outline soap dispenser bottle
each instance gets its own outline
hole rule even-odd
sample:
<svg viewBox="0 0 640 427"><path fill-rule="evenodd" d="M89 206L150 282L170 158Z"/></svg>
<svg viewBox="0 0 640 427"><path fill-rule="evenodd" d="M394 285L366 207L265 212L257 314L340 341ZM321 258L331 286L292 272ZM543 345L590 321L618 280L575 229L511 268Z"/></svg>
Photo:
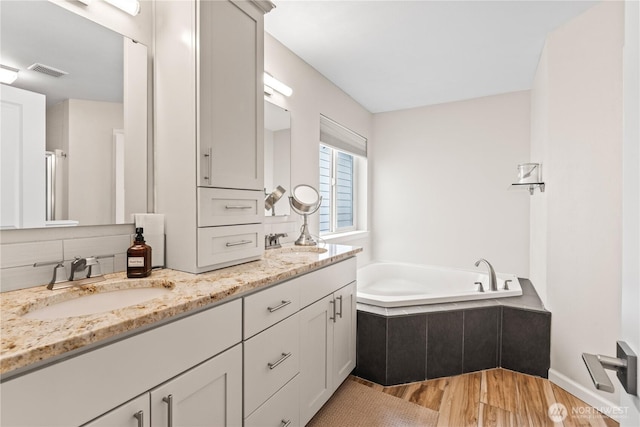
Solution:
<svg viewBox="0 0 640 427"><path fill-rule="evenodd" d="M151 259L152 248L146 244L143 235L143 228L136 228L136 234L133 245L127 250L127 278L140 278L149 276L151 273L152 264Z"/></svg>

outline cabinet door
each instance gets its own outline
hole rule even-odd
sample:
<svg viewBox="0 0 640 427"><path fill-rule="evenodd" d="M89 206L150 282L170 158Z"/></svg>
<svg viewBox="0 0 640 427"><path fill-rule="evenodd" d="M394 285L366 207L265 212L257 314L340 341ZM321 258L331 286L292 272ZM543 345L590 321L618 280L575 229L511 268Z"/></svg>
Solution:
<svg viewBox="0 0 640 427"><path fill-rule="evenodd" d="M334 391L343 382L355 367L356 359L356 283L355 281L334 293L336 308L336 319L333 336L334 341L333 354L333 385Z"/></svg>
<svg viewBox="0 0 640 427"><path fill-rule="evenodd" d="M148 393L146 393L121 406L113 410L84 425L83 427L150 427L150 398Z"/></svg>
<svg viewBox="0 0 640 427"><path fill-rule="evenodd" d="M264 137L263 98L263 13L249 2L204 1L198 2L200 17L199 35L200 41L200 53L198 69L199 97L199 155L198 186L263 190L263 141Z"/></svg>
<svg viewBox="0 0 640 427"><path fill-rule="evenodd" d="M151 407L154 426L166 426L170 425L183 427L192 426L242 426L242 348L239 344L225 352L205 362L151 391Z"/></svg>
<svg viewBox="0 0 640 427"><path fill-rule="evenodd" d="M333 328L334 322L332 318L334 313L333 295L329 295L299 312L300 329L300 424L305 425L330 397L333 392L332 377L333 368L332 364L333 352Z"/></svg>

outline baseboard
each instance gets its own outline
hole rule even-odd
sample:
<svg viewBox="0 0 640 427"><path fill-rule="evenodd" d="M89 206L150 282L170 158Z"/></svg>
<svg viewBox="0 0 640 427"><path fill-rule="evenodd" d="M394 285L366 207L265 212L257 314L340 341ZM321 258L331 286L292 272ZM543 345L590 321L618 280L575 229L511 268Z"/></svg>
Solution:
<svg viewBox="0 0 640 427"><path fill-rule="evenodd" d="M580 384L553 369L549 369L548 379L555 384L573 395L616 421L620 422L621 418L625 411L618 405L611 401L602 397L593 390L586 388Z"/></svg>

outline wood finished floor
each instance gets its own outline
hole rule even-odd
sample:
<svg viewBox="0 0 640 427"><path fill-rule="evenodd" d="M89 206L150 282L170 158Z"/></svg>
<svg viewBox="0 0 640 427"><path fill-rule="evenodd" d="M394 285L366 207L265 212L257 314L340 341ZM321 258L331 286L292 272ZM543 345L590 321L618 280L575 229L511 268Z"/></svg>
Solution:
<svg viewBox="0 0 640 427"><path fill-rule="evenodd" d="M595 426L609 427L618 426L616 421L602 414L566 391L545 379L498 368L479 372L395 386L385 387L354 376L350 379L380 391L439 412L437 426L476 426L480 427L493 426L562 426L566 427ZM567 408L567 417L560 423L555 423L548 417L548 408L555 403L560 403Z"/></svg>

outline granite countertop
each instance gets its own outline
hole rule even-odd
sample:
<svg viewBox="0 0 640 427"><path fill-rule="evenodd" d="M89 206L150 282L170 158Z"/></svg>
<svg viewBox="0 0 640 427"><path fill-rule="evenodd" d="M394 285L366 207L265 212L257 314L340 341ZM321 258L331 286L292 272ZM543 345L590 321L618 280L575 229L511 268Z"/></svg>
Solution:
<svg viewBox="0 0 640 427"><path fill-rule="evenodd" d="M176 316L234 299L253 290L270 285L351 257L362 251L361 248L327 243L325 253L309 251L299 247L291 246L266 251L260 260L197 275L168 269L154 270L150 277L142 279L127 279L124 272L106 275L106 281L87 285L52 291L43 286L8 292L0 294L0 375L12 374L65 356L79 349L164 321ZM58 302L97 292L150 286L171 289L169 293L148 301L112 311L80 316L59 318L50 320L36 320L23 317L27 312Z"/></svg>

